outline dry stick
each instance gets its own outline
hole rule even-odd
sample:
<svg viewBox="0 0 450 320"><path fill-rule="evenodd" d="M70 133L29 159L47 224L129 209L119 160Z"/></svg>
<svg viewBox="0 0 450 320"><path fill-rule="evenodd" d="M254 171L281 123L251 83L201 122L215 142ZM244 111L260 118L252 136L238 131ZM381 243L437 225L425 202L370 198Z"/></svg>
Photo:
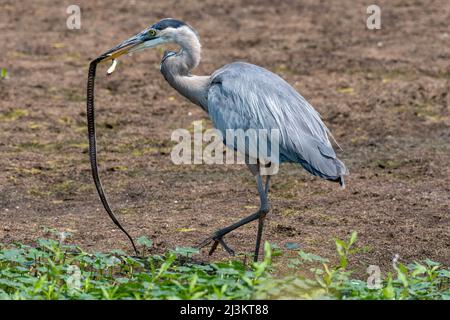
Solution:
<svg viewBox="0 0 450 320"><path fill-rule="evenodd" d="M87 87L87 124L88 128L89 150L89 154L93 179L100 198L103 205L109 216L118 228L123 231L130 241L136 254L139 255L139 253L132 238L119 222L111 209L103 189L98 171L96 142L94 102L94 89L96 69L97 65L104 57L99 57L91 62L89 68Z"/></svg>

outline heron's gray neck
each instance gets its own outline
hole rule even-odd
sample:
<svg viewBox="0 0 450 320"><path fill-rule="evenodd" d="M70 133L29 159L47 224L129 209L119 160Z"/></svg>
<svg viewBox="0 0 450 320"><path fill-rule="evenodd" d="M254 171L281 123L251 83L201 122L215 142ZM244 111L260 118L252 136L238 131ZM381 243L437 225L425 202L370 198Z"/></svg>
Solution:
<svg viewBox="0 0 450 320"><path fill-rule="evenodd" d="M180 46L180 51L174 54L168 56L161 62L161 72L170 85L192 102L207 110L207 93L210 76L201 76L191 75L191 71L199 64L201 57L201 46L199 41L194 32L188 32L181 37L174 39L174 42Z"/></svg>

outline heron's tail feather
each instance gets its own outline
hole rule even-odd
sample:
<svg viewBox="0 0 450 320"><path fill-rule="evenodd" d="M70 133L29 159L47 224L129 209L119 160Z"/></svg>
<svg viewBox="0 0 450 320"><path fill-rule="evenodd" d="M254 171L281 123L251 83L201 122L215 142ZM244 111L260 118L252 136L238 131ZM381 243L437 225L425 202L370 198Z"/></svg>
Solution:
<svg viewBox="0 0 450 320"><path fill-rule="evenodd" d="M338 159L335 152L330 144L326 144L313 137L304 136L305 143L298 145L294 143L279 148L282 156L282 160L299 163L305 170L314 175L330 181L338 182L343 188L345 184L343 176L348 174L348 171L344 163Z"/></svg>
<svg viewBox="0 0 450 320"><path fill-rule="evenodd" d="M343 162L337 158L332 148L327 146L321 146L318 148L320 152L312 152L308 154L310 156L303 158L297 157L297 162L302 165L302 167L310 173L314 175L330 181L338 182L342 188L345 188L345 183L344 176L349 174L348 170Z"/></svg>
<svg viewBox="0 0 450 320"><path fill-rule="evenodd" d="M349 174L349 172L343 162L336 158L335 160L336 170L337 174L339 175L337 180L335 181L339 182L340 185L342 189L345 189L345 181L344 176Z"/></svg>
<svg viewBox="0 0 450 320"><path fill-rule="evenodd" d="M340 176L339 183L342 189L345 189L346 185L345 184L344 176Z"/></svg>

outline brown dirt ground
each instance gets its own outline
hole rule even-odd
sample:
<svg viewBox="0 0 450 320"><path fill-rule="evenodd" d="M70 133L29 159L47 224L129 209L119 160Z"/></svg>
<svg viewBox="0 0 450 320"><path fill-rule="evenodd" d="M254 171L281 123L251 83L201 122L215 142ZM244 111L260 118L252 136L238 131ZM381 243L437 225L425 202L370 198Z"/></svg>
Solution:
<svg viewBox="0 0 450 320"><path fill-rule="evenodd" d="M308 175L300 166L286 164L273 180L270 212L264 238L283 247L286 242L298 242L304 250L328 257L334 256L334 237L345 238L353 229L359 233L359 244L370 249L353 263L361 267L370 264L388 266L394 254L399 254L402 261L429 258L450 264L450 28L450 7L447 0L431 1L376 1L382 7L382 30L372 31L365 27L367 1L265 1L104 1L78 1L82 11L82 30L66 30L66 7L72 2L43 0L23 4L12 0L2 0L0 12L0 66L9 70L10 78L0 82L0 242L22 241L28 243L45 234L45 227L73 232L73 241L88 249L130 249L127 240L114 226L102 208L91 180L85 126L85 85L89 60L161 18L169 16L185 20L199 30L204 50L202 63L195 73L208 74L224 64L238 60L246 60L278 73L303 94L319 111L345 151L338 153L352 171L342 192L337 185ZM134 237L145 235L155 240L155 253L178 246L192 246L218 228L227 225L252 212L259 203L252 176L243 166L198 165L176 166L170 161L171 132L176 128L191 128L193 120L208 120L207 115L173 91L158 72L161 50L150 50L122 60L113 76L105 78L106 65L99 68L97 82L97 102L101 174L109 197L120 219ZM228 244L241 252L252 252L257 227L253 223L227 236ZM212 259L226 257L225 252L219 252Z"/></svg>

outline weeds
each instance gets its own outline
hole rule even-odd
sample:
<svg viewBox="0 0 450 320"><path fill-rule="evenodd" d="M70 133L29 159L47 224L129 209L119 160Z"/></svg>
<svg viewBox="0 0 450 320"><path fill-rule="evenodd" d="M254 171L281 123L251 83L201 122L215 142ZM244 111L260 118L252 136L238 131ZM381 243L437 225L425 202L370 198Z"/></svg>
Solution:
<svg viewBox="0 0 450 320"><path fill-rule="evenodd" d="M39 239L36 247L19 244L0 246L0 299L247 299L251 297L253 287L258 284L258 278L264 275L264 262L247 271L242 263L234 261L211 264L196 264L188 262L189 256L197 252L187 248L179 248L162 256L152 256L141 258L129 256L121 251L87 253L77 246L67 245L51 239ZM139 244L151 247L151 241L140 237Z"/></svg>
<svg viewBox="0 0 450 320"><path fill-rule="evenodd" d="M272 256L272 247L266 242L264 261L247 266L236 260L208 264L194 263L191 257L199 252L191 248L178 248L161 256L154 255L143 258L130 256L119 250L89 253L74 245L69 245L53 239L39 239L36 246L17 244L8 245L0 244L0 299L199 299L311 299L315 298L324 299L450 299L450 271L437 262L426 260L422 263L416 262L406 265L399 264L381 281L377 289L369 289L366 282L351 277L352 272L348 270L349 260L354 253L361 250L355 246L357 236L354 232L347 241L335 239L339 263L332 266L327 259L298 249L296 258L289 261L294 273L300 270L305 274L281 278L274 278L271 273L273 267L272 260L281 254L281 250L275 247ZM152 241L142 236L137 243L142 247L148 249L152 246ZM70 235L58 233L59 239L65 239Z"/></svg>
<svg viewBox="0 0 450 320"><path fill-rule="evenodd" d="M298 257L290 261L290 267L297 270L301 269L306 275L289 277L282 279L272 280L270 286L259 292L259 298L286 298L291 299L295 298L312 299L371 299L375 300L392 299L400 300L409 299L450 299L450 267L446 268L439 263L427 259L422 263L416 262L406 265L399 263L394 266L393 271L388 273L385 279L379 278L377 285L369 286L367 279L361 280L352 277L352 271L348 269L349 260L354 253L363 252L367 249L355 247L357 235L354 231L346 241L338 239L335 240L336 249L339 259L338 265L331 265L328 259L299 250Z"/></svg>

